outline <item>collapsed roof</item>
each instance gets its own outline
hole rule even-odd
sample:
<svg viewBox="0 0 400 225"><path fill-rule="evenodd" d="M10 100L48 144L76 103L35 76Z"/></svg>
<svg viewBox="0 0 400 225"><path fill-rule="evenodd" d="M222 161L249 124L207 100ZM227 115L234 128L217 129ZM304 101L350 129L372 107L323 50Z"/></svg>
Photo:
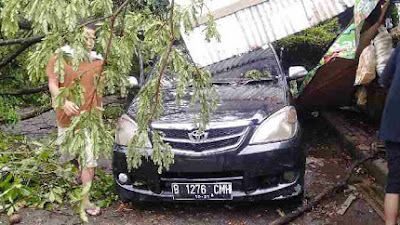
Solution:
<svg viewBox="0 0 400 225"><path fill-rule="evenodd" d="M239 54L245 53L266 45L274 41L288 36L332 18L354 6L354 0L226 0L222 1L204 0L205 4L207 5L200 16L200 25L193 30L189 35L185 35L182 31L185 43L194 62L200 66L204 67ZM218 31L221 37L220 42L213 40L207 41L205 37L205 27L206 17L208 13L212 14L216 22ZM177 3L183 5L190 3L190 0L177 0Z"/></svg>

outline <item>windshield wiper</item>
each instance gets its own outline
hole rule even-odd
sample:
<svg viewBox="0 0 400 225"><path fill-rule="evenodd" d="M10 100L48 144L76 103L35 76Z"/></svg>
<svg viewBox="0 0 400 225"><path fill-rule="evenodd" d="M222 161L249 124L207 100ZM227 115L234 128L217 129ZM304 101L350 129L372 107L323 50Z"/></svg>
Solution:
<svg viewBox="0 0 400 225"><path fill-rule="evenodd" d="M267 79L256 79L258 80L252 79L248 79L230 80L221 80L211 82L214 84L221 85L243 85L257 83L269 82L272 81L277 80L277 78L269 78Z"/></svg>

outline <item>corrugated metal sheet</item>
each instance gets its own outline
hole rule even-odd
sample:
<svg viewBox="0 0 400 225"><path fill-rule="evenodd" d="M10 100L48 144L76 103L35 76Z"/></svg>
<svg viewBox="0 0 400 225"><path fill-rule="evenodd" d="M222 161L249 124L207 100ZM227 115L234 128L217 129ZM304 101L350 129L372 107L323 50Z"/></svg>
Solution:
<svg viewBox="0 0 400 225"><path fill-rule="evenodd" d="M187 35L183 35L185 42L194 61L202 67L249 51L303 30L338 15L354 5L354 0L251 0L247 1L241 0L230 0L231 5L221 4L220 0L206 0L205 2L211 10L227 13L223 16L217 16L217 29L221 36L221 43L214 40L208 42L205 40L204 25L195 28L191 34ZM238 10L237 7L246 4L251 6ZM231 10L228 8L233 6L237 8Z"/></svg>

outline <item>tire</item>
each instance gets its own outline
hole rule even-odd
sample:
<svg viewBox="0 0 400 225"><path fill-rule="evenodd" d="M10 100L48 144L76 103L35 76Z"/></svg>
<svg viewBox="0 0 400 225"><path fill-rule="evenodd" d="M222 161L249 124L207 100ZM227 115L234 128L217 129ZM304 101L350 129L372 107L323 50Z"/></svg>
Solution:
<svg viewBox="0 0 400 225"><path fill-rule="evenodd" d="M300 205L302 204L305 197L305 191L303 190L300 194L291 198L287 199L288 203L295 205Z"/></svg>
<svg viewBox="0 0 400 225"><path fill-rule="evenodd" d="M124 203L128 203L132 201L130 199L126 197L126 193L125 190L120 187L116 184L115 189L116 187L116 191L118 195L118 199Z"/></svg>
<svg viewBox="0 0 400 225"><path fill-rule="evenodd" d="M124 203L129 203L132 202L128 199L120 195L119 196L119 200Z"/></svg>

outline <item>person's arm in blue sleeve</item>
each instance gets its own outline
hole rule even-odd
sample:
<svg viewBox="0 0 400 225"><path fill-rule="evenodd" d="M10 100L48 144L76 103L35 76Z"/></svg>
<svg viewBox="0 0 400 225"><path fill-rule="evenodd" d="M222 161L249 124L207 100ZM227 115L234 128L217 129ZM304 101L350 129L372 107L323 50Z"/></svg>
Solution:
<svg viewBox="0 0 400 225"><path fill-rule="evenodd" d="M397 47L392 54L386 65L383 73L379 80L380 85L385 88L390 88L391 83L393 79L394 74L396 69L397 59L396 61L397 57L400 47Z"/></svg>

